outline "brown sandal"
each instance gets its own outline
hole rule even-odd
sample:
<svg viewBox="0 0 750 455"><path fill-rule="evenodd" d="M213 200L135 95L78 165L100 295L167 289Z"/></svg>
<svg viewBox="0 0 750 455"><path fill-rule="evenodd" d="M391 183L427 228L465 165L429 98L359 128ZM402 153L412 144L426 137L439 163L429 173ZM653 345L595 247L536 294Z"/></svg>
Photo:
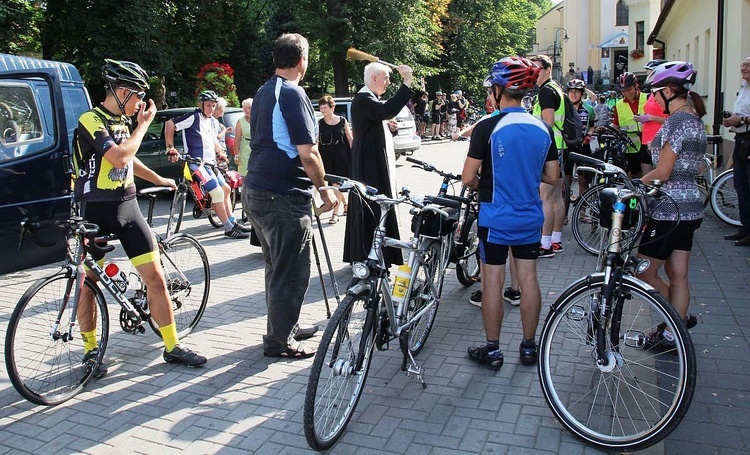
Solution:
<svg viewBox="0 0 750 455"><path fill-rule="evenodd" d="M264 352L265 357L271 357L286 358L291 360L304 359L312 357L316 354L316 349L312 347L309 347L303 343L299 342L294 342L289 344L285 350L279 353L275 353L271 354Z"/></svg>
<svg viewBox="0 0 750 455"><path fill-rule="evenodd" d="M334 224L338 223L339 219L338 215L334 214L329 221L329 224Z"/></svg>

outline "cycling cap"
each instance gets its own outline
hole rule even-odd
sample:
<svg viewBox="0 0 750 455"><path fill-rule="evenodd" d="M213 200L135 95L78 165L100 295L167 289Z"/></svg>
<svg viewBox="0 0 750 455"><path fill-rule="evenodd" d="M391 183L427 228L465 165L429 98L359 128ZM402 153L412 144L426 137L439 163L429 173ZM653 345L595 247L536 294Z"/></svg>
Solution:
<svg viewBox="0 0 750 455"><path fill-rule="evenodd" d="M105 59L105 64L102 69L102 75L107 82L112 85L117 85L126 84L144 91L149 89L148 76L146 72L137 64L126 61L121 61L109 59Z"/></svg>
<svg viewBox="0 0 750 455"><path fill-rule="evenodd" d="M540 70L540 68L530 61L523 57L506 57L496 62L491 68L483 86L487 87L495 85L511 89L530 89L535 86Z"/></svg>
<svg viewBox="0 0 750 455"><path fill-rule="evenodd" d="M646 84L649 89L654 88L663 87L669 84L673 84L679 86L689 89L696 79L697 73L690 62L678 61L671 61L662 64L656 67L647 79Z"/></svg>
<svg viewBox="0 0 750 455"><path fill-rule="evenodd" d="M583 80L579 79L573 79L567 83L567 87L569 90L572 89L585 90L585 83Z"/></svg>
<svg viewBox="0 0 750 455"><path fill-rule="evenodd" d="M648 70L652 70L654 69L658 66L662 64L667 62L666 60L662 59L656 59L649 61L644 67L644 69Z"/></svg>
<svg viewBox="0 0 750 455"><path fill-rule="evenodd" d="M218 101L218 96L215 92L210 90L202 91L199 95L199 99L201 102L208 101L214 101L214 102Z"/></svg>
<svg viewBox="0 0 750 455"><path fill-rule="evenodd" d="M619 76L618 81L619 85L624 89L631 87L637 84L637 78L633 73L629 72L625 72Z"/></svg>

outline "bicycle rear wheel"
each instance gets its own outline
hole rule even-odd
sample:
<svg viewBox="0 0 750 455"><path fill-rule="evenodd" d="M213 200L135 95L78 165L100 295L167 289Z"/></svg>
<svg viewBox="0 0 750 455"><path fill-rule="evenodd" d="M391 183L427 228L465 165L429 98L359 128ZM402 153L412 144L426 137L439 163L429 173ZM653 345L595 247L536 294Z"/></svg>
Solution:
<svg viewBox="0 0 750 455"><path fill-rule="evenodd" d="M599 191L607 186L600 184L589 188L578 199L570 216L570 222L575 240L586 251L592 254L597 255L601 253L605 247L608 240L609 230L600 225L600 208ZM643 201L639 199L638 219L628 230L623 229L621 244L623 249L629 249L635 246L638 239L638 233L642 230L645 219L644 215L648 210Z"/></svg>
<svg viewBox="0 0 750 455"><path fill-rule="evenodd" d="M480 276L479 239L477 233L477 229L478 225L475 213L471 212L469 208L466 213L459 233L459 244L462 246L457 251L456 271L457 279L463 286L468 287L479 281Z"/></svg>
<svg viewBox="0 0 750 455"><path fill-rule="evenodd" d="M424 311L427 306L434 303L414 324L409 330L408 347L412 355L416 356L423 348L434 324L441 294L444 274L440 267L442 242L434 241L429 245L424 262L420 260L416 271L412 275L410 298L407 310L407 320L414 318L419 312Z"/></svg>
<svg viewBox="0 0 750 455"><path fill-rule="evenodd" d="M75 293L75 280L65 272L36 281L21 297L10 319L5 340L5 363L11 383L22 396L33 403L41 405L55 405L65 402L79 393L91 380L104 355L109 334L109 322L105 299L97 285L87 277L83 286L93 294L96 308L96 325L98 333L98 356L84 363L84 347L78 323L75 319L72 337L67 336L70 330L72 301Z"/></svg>
<svg viewBox="0 0 750 455"><path fill-rule="evenodd" d="M545 399L558 420L580 439L606 450L639 450L652 445L663 439L680 423L690 404L695 387L696 367L694 348L686 328L673 308L654 289L634 278L624 276L620 287L615 290L613 314L606 328L606 349L609 359L608 366L597 365L592 317L600 301L604 275L598 274L580 279L568 288L555 303L547 317L540 340L539 375ZM665 328L673 335L674 343L653 343L649 336Z"/></svg>
<svg viewBox="0 0 750 455"><path fill-rule="evenodd" d="M329 321L323 335L315 357L308 382L304 406L304 430L309 445L316 450L326 450L333 446L343 433L354 412L363 391L373 353L375 328L375 309L367 310L369 290L354 294L349 294L338 307Z"/></svg>
<svg viewBox="0 0 750 455"><path fill-rule="evenodd" d="M720 220L732 226L741 226L739 214L739 207L738 198L734 184L734 173L732 168L721 173L715 180L711 188L710 199L711 208Z"/></svg>
<svg viewBox="0 0 750 455"><path fill-rule="evenodd" d="M186 336L196 327L202 316L207 305L210 285L210 268L205 250L194 237L184 233L180 233L171 237L160 243L160 258L163 269L169 295L172 302L175 321L180 338ZM149 322L156 335L161 336L158 326L151 317Z"/></svg>
<svg viewBox="0 0 750 455"><path fill-rule="evenodd" d="M180 229L186 203L186 191L182 183L180 185L174 195L170 209L169 217L167 221L167 226L165 236L167 238L174 234L178 233Z"/></svg>

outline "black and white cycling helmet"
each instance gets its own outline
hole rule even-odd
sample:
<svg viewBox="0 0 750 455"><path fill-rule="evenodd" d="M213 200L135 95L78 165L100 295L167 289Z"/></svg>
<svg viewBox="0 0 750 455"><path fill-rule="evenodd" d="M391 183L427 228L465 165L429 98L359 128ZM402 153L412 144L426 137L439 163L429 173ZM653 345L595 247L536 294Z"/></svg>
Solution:
<svg viewBox="0 0 750 455"><path fill-rule="evenodd" d="M219 97L218 96L215 92L210 90L202 91L199 95L199 99L201 102L208 101L212 101L217 102Z"/></svg>
<svg viewBox="0 0 750 455"><path fill-rule="evenodd" d="M105 64L102 69L102 74L104 78L111 87L126 85L142 91L148 90L150 86L148 82L148 74L137 64L126 61L121 61L109 59L105 59Z"/></svg>
<svg viewBox="0 0 750 455"><path fill-rule="evenodd" d="M662 64L667 62L666 60L662 59L654 59L650 61L644 66L644 69L649 70L653 70L658 66Z"/></svg>
<svg viewBox="0 0 750 455"><path fill-rule="evenodd" d="M580 79L571 79L566 85L566 86L568 90L575 89L583 91L585 91L586 87L586 85L584 81Z"/></svg>

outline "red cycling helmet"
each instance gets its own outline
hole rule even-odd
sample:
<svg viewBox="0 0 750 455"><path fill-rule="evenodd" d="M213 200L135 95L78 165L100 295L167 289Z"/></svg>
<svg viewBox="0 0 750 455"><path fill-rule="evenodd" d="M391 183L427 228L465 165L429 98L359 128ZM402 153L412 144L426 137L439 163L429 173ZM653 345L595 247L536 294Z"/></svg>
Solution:
<svg viewBox="0 0 750 455"><path fill-rule="evenodd" d="M534 63L523 57L507 57L498 61L492 66L484 83L485 88L495 85L511 89L530 89L535 86L540 70Z"/></svg>

